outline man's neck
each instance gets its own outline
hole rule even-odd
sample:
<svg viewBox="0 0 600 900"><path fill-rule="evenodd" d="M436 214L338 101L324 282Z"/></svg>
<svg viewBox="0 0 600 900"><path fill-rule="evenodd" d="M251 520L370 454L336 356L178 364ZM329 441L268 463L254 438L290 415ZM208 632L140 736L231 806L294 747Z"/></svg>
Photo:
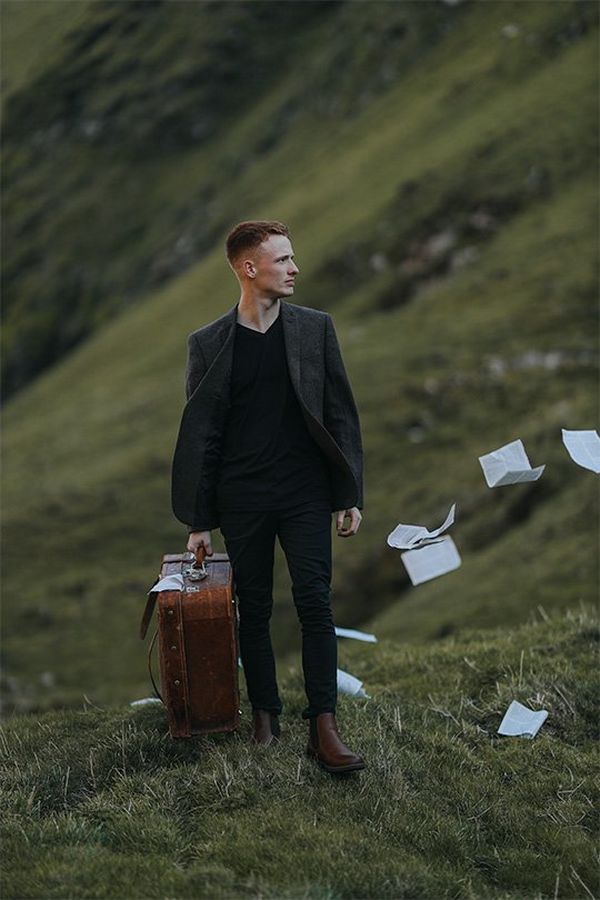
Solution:
<svg viewBox="0 0 600 900"><path fill-rule="evenodd" d="M261 299L246 298L242 297L237 305L237 321L243 324L261 331L265 331L280 313L280 298L273 299L269 298Z"/></svg>

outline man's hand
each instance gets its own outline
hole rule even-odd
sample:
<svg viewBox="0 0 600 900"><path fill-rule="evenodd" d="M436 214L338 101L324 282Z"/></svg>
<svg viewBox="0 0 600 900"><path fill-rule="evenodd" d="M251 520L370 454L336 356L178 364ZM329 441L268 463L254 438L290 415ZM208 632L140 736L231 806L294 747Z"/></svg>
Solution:
<svg viewBox="0 0 600 900"><path fill-rule="evenodd" d="M190 532L186 549L196 555L199 548L203 545L207 556L213 556L213 551L211 543L211 531L202 531L200 532Z"/></svg>
<svg viewBox="0 0 600 900"><path fill-rule="evenodd" d="M358 530L362 517L360 510L356 507L352 507L352 508L335 512L336 518L336 527L338 536L343 537L353 536ZM345 528L343 526L345 517L350 517L350 525Z"/></svg>

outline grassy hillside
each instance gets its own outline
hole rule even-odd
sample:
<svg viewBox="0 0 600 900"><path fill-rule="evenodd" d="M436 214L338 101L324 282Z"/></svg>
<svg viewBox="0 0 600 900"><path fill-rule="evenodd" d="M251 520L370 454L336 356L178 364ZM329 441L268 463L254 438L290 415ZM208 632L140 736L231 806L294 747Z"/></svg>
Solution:
<svg viewBox="0 0 600 900"><path fill-rule="evenodd" d="M445 15L459 16L427 52L408 54L411 66L362 94L361 69L377 54L378 27L365 32L370 55L334 85L324 77L341 48L348 48L374 4L347 4L335 9L341 27L328 43L307 42L306 68L320 89L312 104L220 191L225 216L230 222L258 215L289 222L300 271L295 301L332 312L361 416L365 449L365 510L358 536L335 542L334 608L338 625L378 622L382 635L413 642L475 627L524 623L539 606L547 613L595 600L597 582L597 480L569 460L560 440L560 428L593 428L597 410L597 7L586 4L465 4ZM169 467L182 406L186 334L234 306L239 293L218 246L206 251L200 261L100 327L89 339L12 399L4 412L4 694L7 710L26 711L81 704L83 694L102 706L147 693L146 653L136 634L146 591L153 582L163 553L184 549L186 533L169 512ZM201 179L226 173L227 149L248 146L266 121L299 91L300 74L293 65L247 112L223 128L220 145L187 149L161 161L160 179L144 169L144 185L167 208ZM398 521L438 525L453 500L459 505L453 535L464 559L461 570L419 588L410 588L398 554L384 540ZM488 490L476 457L516 437L522 437L533 464L547 463L545 475L534 485ZM299 638L283 556L277 547L274 628L278 652L296 654ZM335 21L318 19L315 26L328 34Z"/></svg>
<svg viewBox="0 0 600 900"><path fill-rule="evenodd" d="M581 898L593 896L597 885L596 845L598 797L593 772L597 764L598 618L583 609L515 629L464 633L460 639L448 638L432 647L410 647L386 638L376 645L341 642L341 661L364 680L370 700L340 699L338 718L343 737L366 757L368 769L347 778L325 774L304 756L306 726L299 718L304 703L299 669L291 667L284 676L283 741L276 749L249 746L248 707L239 733L174 742L168 735L163 707L94 707L13 718L2 730L3 894L6 898L120 897L400 898ZM497 727L512 698L550 713L534 741L497 736Z"/></svg>
<svg viewBox="0 0 600 900"><path fill-rule="evenodd" d="M316 139L322 151L324 136L333 137L336 156L351 149L358 116L381 97L396 92L395 118L415 72L422 81L419 104L442 103L445 125L456 116L463 130L472 104L490 98L499 81L516 89L522 77L554 60L596 29L597 4L586 2L552 2L527 10L527 4L488 3L484 11L472 3L412 2L269 2L123 2L65 3L55 0L8 0L3 5L3 79L7 86L3 135L3 180L4 234L2 367L4 396L10 396L108 320L202 259L237 215L240 196L245 207L276 194L271 172L255 193L255 165L272 161L276 148L289 138L296 149L285 183L302 178L304 150ZM453 53L440 70L432 53L439 44ZM327 293L335 270L329 266L319 288ZM546 172L535 169L530 186ZM389 237L405 240L404 228ZM339 292L343 281L335 276L333 288ZM273 69L273 47L277 48L277 68ZM419 223L406 221L409 234ZM438 125L428 140L438 141ZM410 141L411 127L401 133Z"/></svg>
<svg viewBox="0 0 600 900"><path fill-rule="evenodd" d="M2 50L1 69L4 104L12 94L21 90L28 91L41 74L60 60L64 51L63 43L65 36L87 21L92 11L89 2L78 0L77 5L68 0L52 0L42 3L25 0L4 0L0 7L0 20L2 27L0 42Z"/></svg>
<svg viewBox="0 0 600 900"><path fill-rule="evenodd" d="M234 182L245 184L245 175L289 134L296 142L319 121L335 128L369 97L377 95L416 61L416 55L462 18L462 12L436 4L341 4L334 0L303 2L159 2L126 3L110 0L82 7L20 0L19 8L9 0L4 15L8 22L6 72L15 89L7 96L4 144L3 198L6 218L2 362L4 395L11 395L107 320L204 257L236 214ZM23 79L21 60L9 52L13 37L21 47L24 33L46 62ZM44 48L45 26L51 15L40 16L41 5L54 11L54 32L60 30L62 52L51 55ZM343 65L344 72L332 96L329 73ZM354 54L357 38L362 50L351 67L345 62L349 49ZM234 135L241 125L245 134L240 141ZM29 9L32 25L24 29ZM585 11L573 13L586 22Z"/></svg>

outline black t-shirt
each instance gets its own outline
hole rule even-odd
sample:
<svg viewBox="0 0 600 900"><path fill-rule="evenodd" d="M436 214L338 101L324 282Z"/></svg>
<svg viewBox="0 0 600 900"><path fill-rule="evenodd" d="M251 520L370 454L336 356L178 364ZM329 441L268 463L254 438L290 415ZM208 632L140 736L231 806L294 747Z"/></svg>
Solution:
<svg viewBox="0 0 600 900"><path fill-rule="evenodd" d="M225 425L217 482L217 505L220 510L272 510L307 502L331 503L329 470L326 457L309 433L289 375L280 313L264 334L236 321L230 391L230 407Z"/></svg>

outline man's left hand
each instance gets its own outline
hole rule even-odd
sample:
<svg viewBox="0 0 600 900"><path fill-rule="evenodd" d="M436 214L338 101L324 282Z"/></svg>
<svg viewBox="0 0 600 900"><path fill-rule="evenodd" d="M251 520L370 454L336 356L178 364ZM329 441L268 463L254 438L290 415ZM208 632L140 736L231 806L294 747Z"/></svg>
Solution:
<svg viewBox="0 0 600 900"><path fill-rule="evenodd" d="M336 527L338 536L343 537L348 537L354 535L358 530L362 517L360 510L356 507L351 507L353 508L338 511L335 513L336 517ZM350 519L350 524L344 528L343 526L344 520L349 517Z"/></svg>

